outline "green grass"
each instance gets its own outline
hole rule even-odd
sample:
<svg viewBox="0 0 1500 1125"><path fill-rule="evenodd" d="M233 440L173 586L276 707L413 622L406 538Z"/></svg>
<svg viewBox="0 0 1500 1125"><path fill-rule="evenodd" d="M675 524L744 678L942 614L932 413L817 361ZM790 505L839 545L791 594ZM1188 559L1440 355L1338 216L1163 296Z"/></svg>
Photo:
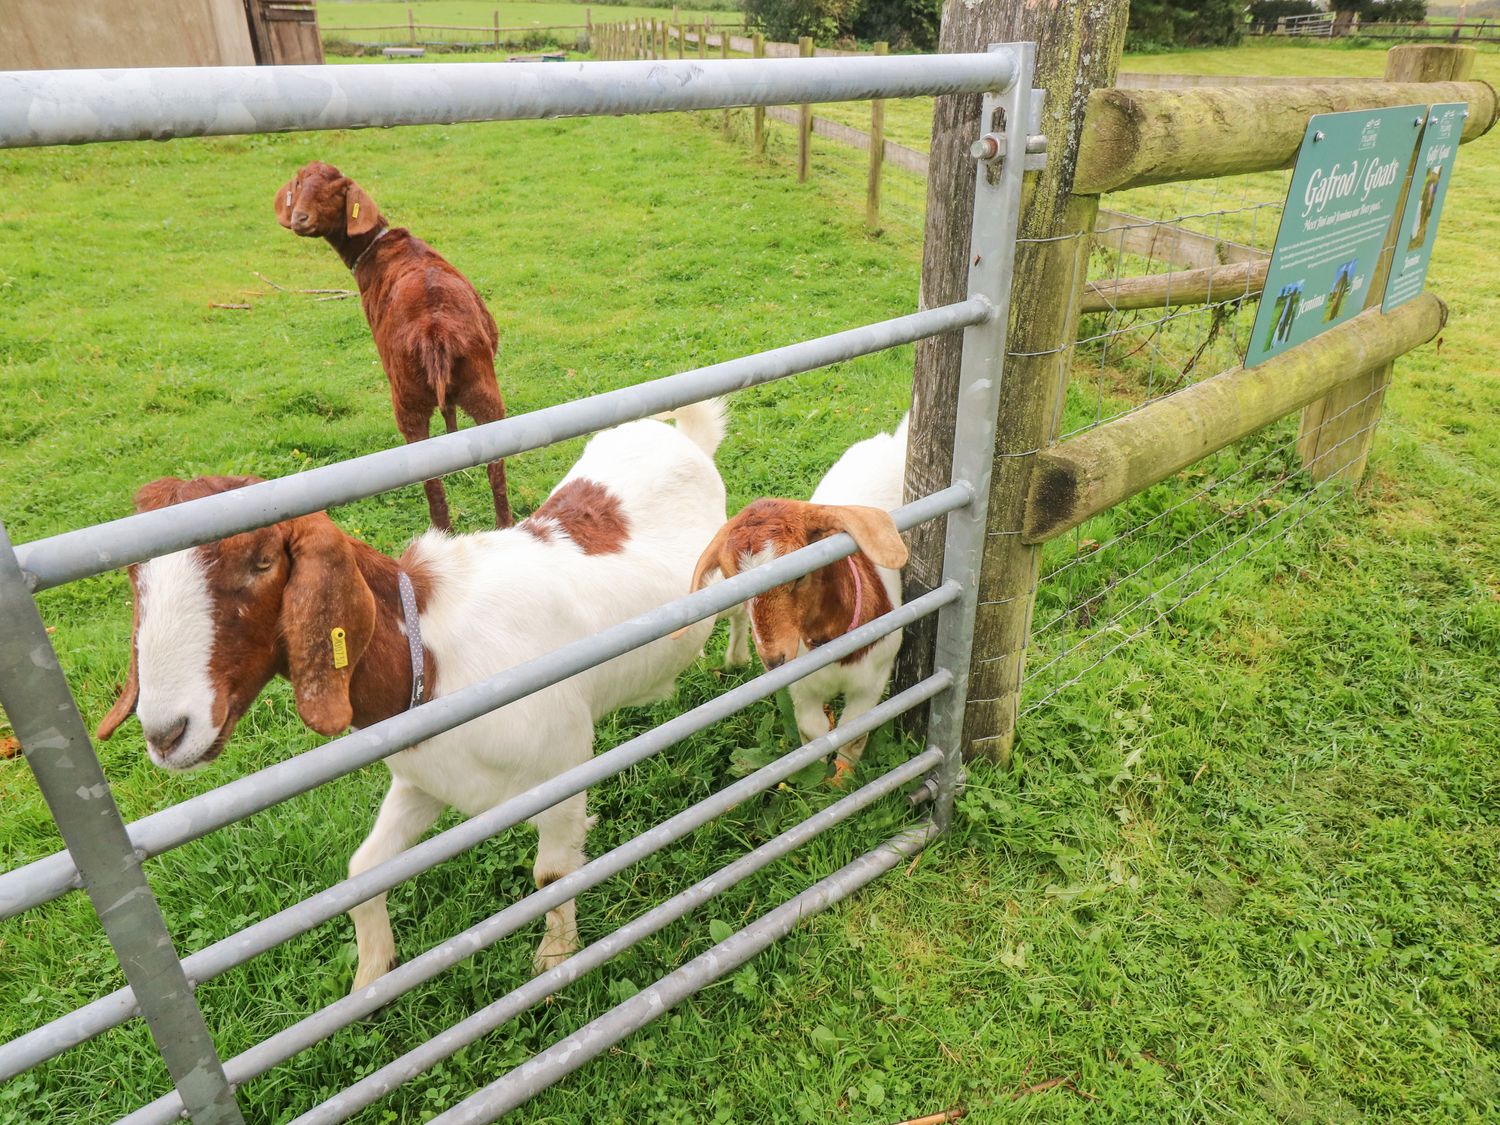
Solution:
<svg viewBox="0 0 1500 1125"><path fill-rule="evenodd" d="M1257 458L1263 465L1043 587L1036 619L1067 612L1063 639L1085 633L1080 600L1120 580L1091 611L1094 622L1159 589L1242 534L1266 547L1027 719L1013 774L974 766L954 836L545 1094L515 1116L533 1122L890 1122L963 1102L974 1120L1485 1120L1500 1097L1500 828L1496 656L1500 648L1500 366L1489 330L1500 313L1488 248L1500 241L1500 161L1492 138L1463 150L1429 282L1453 310L1443 341L1401 361L1365 489L1270 542L1306 489L1282 453L1285 424L1149 492L1082 534L1104 542ZM92 146L0 156L0 512L17 542L124 514L135 486L163 473L249 472L273 477L395 444L383 378L357 305L271 290L346 285L335 255L276 226L270 193L314 155L338 164L474 279L502 327L501 382L517 412L911 309L921 248L914 221L863 234L860 185L829 159L805 187L718 135L717 114ZM148 869L179 950L195 949L334 881L370 823L386 774L375 766L153 861ZM894 830L904 814L889 801L405 1087L359 1121L421 1121L706 947L711 925L752 918ZM841 447L899 416L910 380L909 348L737 395L721 463L735 507L760 494L804 495ZM526 978L533 926L243 1090L249 1122L284 1121ZM0 1038L9 1038L121 983L86 900L76 895L0 925ZM678 810L776 749L776 710L769 702L592 791L594 855ZM221 1052L234 1053L342 994L353 968L351 931L340 919L200 989ZM0 1122L106 1122L168 1086L138 1021L0 1087ZM793 783L580 898L585 940L593 939L827 802L818 786ZM126 818L135 818L316 744L278 684L251 711L216 768L180 777L150 767L133 722L100 751ZM432 946L529 889L530 831L511 833L394 891L391 908L403 956ZM107 709L126 662L129 614L124 578L111 574L43 595L42 609L88 722ZM25 765L0 762L0 865L10 868L60 846ZM1095 350L1081 355L1065 425L1139 401L1152 361ZM419 488L337 510L341 526L392 552L424 524ZM734 683L713 657L684 676L673 705L622 713L600 727L602 749ZM512 459L513 502L521 513L538 504L580 443ZM489 502L482 472L448 479L459 526L483 527ZM1313 71L1331 72L1354 52L1292 49ZM868 777L908 752L892 740L866 756ZM1012 1091L1073 1074L1075 1082L1011 1100ZM1243 64L1228 51L1198 57L1201 66ZM1197 534L1191 546L1150 568L1154 555ZM1069 641L1049 635L1033 666ZM1083 542L1054 544L1054 568Z"/></svg>
<svg viewBox="0 0 1500 1125"><path fill-rule="evenodd" d="M319 22L326 40L403 43L407 41L408 8L418 25L448 25L452 27L493 27L496 12L502 28L583 26L586 21L586 8L598 23L621 21L640 16L669 20L674 10L671 5L588 5L560 0L507 0L498 4L481 0L418 0L414 3L373 0L326 0L318 6ZM677 10L678 18L685 23L700 23L706 18L717 24L738 20L739 12L685 8ZM418 30L419 41L479 42L486 36L481 32ZM326 30L330 28L384 28L374 31Z"/></svg>

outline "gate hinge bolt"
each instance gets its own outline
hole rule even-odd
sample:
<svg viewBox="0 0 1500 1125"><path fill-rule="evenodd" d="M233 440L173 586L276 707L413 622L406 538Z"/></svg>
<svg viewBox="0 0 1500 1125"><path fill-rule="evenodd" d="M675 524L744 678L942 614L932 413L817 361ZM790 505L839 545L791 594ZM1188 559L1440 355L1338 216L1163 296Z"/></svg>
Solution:
<svg viewBox="0 0 1500 1125"><path fill-rule="evenodd" d="M977 159L988 162L1001 158L1003 147L1003 137L995 133L987 133L971 145L970 150L971 156Z"/></svg>

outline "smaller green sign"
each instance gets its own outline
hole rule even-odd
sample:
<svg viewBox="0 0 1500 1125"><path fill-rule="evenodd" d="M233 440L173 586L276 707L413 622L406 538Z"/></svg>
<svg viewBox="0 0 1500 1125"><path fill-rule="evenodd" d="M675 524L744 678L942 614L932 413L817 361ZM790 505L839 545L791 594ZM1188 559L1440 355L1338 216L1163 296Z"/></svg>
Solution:
<svg viewBox="0 0 1500 1125"><path fill-rule="evenodd" d="M1358 314L1365 307L1369 284L1409 172L1420 126L1425 122L1427 106L1410 106L1319 115L1310 118L1299 153L1244 363L1249 368Z"/></svg>
<svg viewBox="0 0 1500 1125"><path fill-rule="evenodd" d="M1381 309L1388 311L1422 293L1441 214L1456 158L1467 112L1466 103L1435 104L1430 110L1418 150L1418 158L1397 233L1392 264Z"/></svg>

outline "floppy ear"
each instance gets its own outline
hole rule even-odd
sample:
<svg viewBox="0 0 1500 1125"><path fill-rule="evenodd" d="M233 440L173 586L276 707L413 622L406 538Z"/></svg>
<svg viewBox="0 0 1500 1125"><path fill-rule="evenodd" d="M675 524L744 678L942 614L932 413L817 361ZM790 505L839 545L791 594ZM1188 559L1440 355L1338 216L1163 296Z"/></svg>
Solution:
<svg viewBox="0 0 1500 1125"><path fill-rule="evenodd" d="M287 650L289 677L293 685L298 711L304 722L320 734L333 735L345 730L354 719L349 694L353 672L372 636L375 617L375 599L359 570L349 541L325 513L315 513L289 521L287 535L292 571L283 595L281 625ZM336 634L343 640L344 652L338 652Z"/></svg>
<svg viewBox="0 0 1500 1125"><path fill-rule="evenodd" d="M137 639L139 628L139 596L135 583L135 567L131 566L130 573L132 592L132 626L130 652L126 682L118 699L96 728L95 736L98 741L108 740L116 730L135 709L139 693L138 676Z"/></svg>
<svg viewBox="0 0 1500 1125"><path fill-rule="evenodd" d="M295 178L290 180L277 191L275 199L275 211L278 222L284 227L290 229Z"/></svg>
<svg viewBox="0 0 1500 1125"><path fill-rule="evenodd" d="M346 233L350 236L363 235L376 229L380 218L378 209L369 195L357 184L350 180L348 184L346 199Z"/></svg>
<svg viewBox="0 0 1500 1125"><path fill-rule="evenodd" d="M697 561L691 583L690 592L695 593L703 589L712 573L724 571L720 556L727 541L732 521L721 526L710 543L704 550ZM691 626L685 626L669 635L673 640L679 638L685 634Z"/></svg>
<svg viewBox="0 0 1500 1125"><path fill-rule="evenodd" d="M711 542L704 550L697 562L692 579L690 592L697 592L702 589L713 572L725 573L725 567L721 556L728 539L732 525L732 520L721 526Z"/></svg>
<svg viewBox="0 0 1500 1125"><path fill-rule="evenodd" d="M848 532L865 555L878 566L898 570L907 563L908 550L888 512L872 507L853 505L825 505L824 509L829 518L843 530Z"/></svg>

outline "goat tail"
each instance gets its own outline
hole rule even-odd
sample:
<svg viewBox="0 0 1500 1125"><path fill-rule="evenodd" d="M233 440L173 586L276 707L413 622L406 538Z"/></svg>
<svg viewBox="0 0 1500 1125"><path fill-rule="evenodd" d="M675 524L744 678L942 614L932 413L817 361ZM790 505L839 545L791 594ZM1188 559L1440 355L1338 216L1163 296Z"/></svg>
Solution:
<svg viewBox="0 0 1500 1125"><path fill-rule="evenodd" d="M440 336L424 334L417 337L415 344L415 353L422 372L436 400L439 411L446 412L454 362L447 340Z"/></svg>
<svg viewBox="0 0 1500 1125"><path fill-rule="evenodd" d="M723 398L713 398L654 416L661 420L674 419L678 429L712 459L726 432L727 426L727 404Z"/></svg>

